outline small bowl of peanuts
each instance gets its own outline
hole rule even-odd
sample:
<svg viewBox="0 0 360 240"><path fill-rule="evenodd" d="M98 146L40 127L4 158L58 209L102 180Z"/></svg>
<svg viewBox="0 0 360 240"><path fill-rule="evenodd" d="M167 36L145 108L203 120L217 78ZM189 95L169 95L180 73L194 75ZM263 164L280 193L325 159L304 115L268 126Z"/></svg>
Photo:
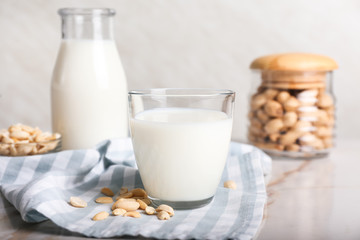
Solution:
<svg viewBox="0 0 360 240"><path fill-rule="evenodd" d="M44 132L37 127L34 128L23 124L16 124L12 125L6 129L0 129L0 155L5 156L22 156L42 154L60 151L61 149L61 135L57 133Z"/></svg>

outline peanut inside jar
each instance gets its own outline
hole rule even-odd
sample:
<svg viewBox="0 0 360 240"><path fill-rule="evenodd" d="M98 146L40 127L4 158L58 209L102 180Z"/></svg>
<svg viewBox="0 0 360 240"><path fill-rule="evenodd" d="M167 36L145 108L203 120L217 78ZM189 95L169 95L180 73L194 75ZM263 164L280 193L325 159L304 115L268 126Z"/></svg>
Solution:
<svg viewBox="0 0 360 240"><path fill-rule="evenodd" d="M310 61L304 64L304 59L311 59L312 55L306 56L301 55L298 59L291 55L290 62L285 61L283 55L266 59L260 58L254 61L251 66L261 70L257 71L259 84L255 92L251 95L250 102L248 136L249 141L253 144L265 150L269 150L281 152L287 152L310 153L325 151L333 146L333 131L335 123L334 110L334 98L331 90L331 75L328 69L319 69L319 57L313 63ZM287 66L286 70L272 69L263 69L267 67L277 68L285 68L284 65ZM311 64L316 65L317 69L310 69ZM269 65L269 61L278 61L277 65L273 63ZM305 65L308 69L300 69ZM329 60L325 56L323 60Z"/></svg>

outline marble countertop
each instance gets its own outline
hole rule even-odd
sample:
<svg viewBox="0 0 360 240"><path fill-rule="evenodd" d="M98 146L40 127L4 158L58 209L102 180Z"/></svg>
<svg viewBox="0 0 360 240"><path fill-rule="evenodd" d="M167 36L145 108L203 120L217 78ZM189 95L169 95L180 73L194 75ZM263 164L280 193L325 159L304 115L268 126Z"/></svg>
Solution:
<svg viewBox="0 0 360 240"><path fill-rule="evenodd" d="M307 160L273 159L273 172L268 180L267 192L269 197L265 212L264 219L261 228L256 237L257 240L280 239L304 239L308 240L315 239L360 239L360 139L348 140L339 139L336 147L327 158ZM23 222L17 210L1 195L0 200L0 239L86 239L81 236L60 228L48 221L37 224L31 224Z"/></svg>

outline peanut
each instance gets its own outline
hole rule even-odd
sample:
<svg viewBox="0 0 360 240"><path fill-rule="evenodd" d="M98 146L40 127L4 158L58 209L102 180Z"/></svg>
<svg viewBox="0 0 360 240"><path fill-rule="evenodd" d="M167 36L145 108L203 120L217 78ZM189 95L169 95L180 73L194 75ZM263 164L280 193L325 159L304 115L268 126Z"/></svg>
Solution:
<svg viewBox="0 0 360 240"><path fill-rule="evenodd" d="M70 197L70 204L74 207L80 208L84 208L87 207L87 202L78 197Z"/></svg>
<svg viewBox="0 0 360 240"><path fill-rule="evenodd" d="M126 210L127 211L133 211L137 210L140 206L140 204L139 203L135 201L136 202L130 201L120 201L118 200L115 204L115 208L121 208Z"/></svg>
<svg viewBox="0 0 360 240"><path fill-rule="evenodd" d="M25 140L29 138L30 136L31 135L27 132L19 130L14 131L10 132L10 138L21 140Z"/></svg>
<svg viewBox="0 0 360 240"><path fill-rule="evenodd" d="M251 123L251 125L255 128L261 129L262 128L262 124L258 119L254 118L255 119L252 119L250 123Z"/></svg>
<svg viewBox="0 0 360 240"><path fill-rule="evenodd" d="M279 151L283 151L285 147L286 146L275 143L265 143L255 142L254 145L260 148L264 149L275 150Z"/></svg>
<svg viewBox="0 0 360 240"><path fill-rule="evenodd" d="M139 218L141 217L141 214L139 212L135 211L129 211L125 213L124 216L124 217L128 217Z"/></svg>
<svg viewBox="0 0 360 240"><path fill-rule="evenodd" d="M100 197L96 199L95 202L98 203L102 203L104 204L109 203L113 203L113 199L110 197Z"/></svg>
<svg viewBox="0 0 360 240"><path fill-rule="evenodd" d="M163 204L162 204L156 208L156 211L159 212L163 211L167 212L170 216L174 216L174 212L173 208L167 205Z"/></svg>
<svg viewBox="0 0 360 240"><path fill-rule="evenodd" d="M133 197L139 197L146 198L147 196L147 195L144 189L138 188L131 190L132 194L133 192Z"/></svg>
<svg viewBox="0 0 360 240"><path fill-rule="evenodd" d="M8 136L6 135L2 135L2 142L7 144L11 144L16 142Z"/></svg>
<svg viewBox="0 0 360 240"><path fill-rule="evenodd" d="M332 138L330 137L328 138L324 138L323 140L324 148L332 148L333 146Z"/></svg>
<svg viewBox="0 0 360 240"><path fill-rule="evenodd" d="M324 138L331 137L332 135L332 128L324 127L319 127L317 130L317 134L320 138Z"/></svg>
<svg viewBox="0 0 360 240"><path fill-rule="evenodd" d="M145 210L148 205L143 201L140 199L135 200L138 202L140 206L139 207L140 209Z"/></svg>
<svg viewBox="0 0 360 240"><path fill-rule="evenodd" d="M325 93L324 93L319 96L318 106L322 108L326 108L334 106L333 105L333 100L331 96Z"/></svg>
<svg viewBox="0 0 360 240"><path fill-rule="evenodd" d="M142 198L141 200L148 205L152 204L151 203L151 200L148 198Z"/></svg>
<svg viewBox="0 0 360 240"><path fill-rule="evenodd" d="M101 189L101 193L102 193L107 196L112 197L114 196L114 194L112 190L109 188L105 187Z"/></svg>
<svg viewBox="0 0 360 240"><path fill-rule="evenodd" d="M109 213L104 211L98 213L91 219L94 221L100 221L106 219L109 215Z"/></svg>
<svg viewBox="0 0 360 240"><path fill-rule="evenodd" d="M297 121L297 114L294 112L287 112L284 114L283 121L285 127L290 127L294 126L294 125Z"/></svg>
<svg viewBox="0 0 360 240"><path fill-rule="evenodd" d="M278 90L269 88L270 89L265 90L263 94L268 98L266 99L274 99L277 95L279 93Z"/></svg>
<svg viewBox="0 0 360 240"><path fill-rule="evenodd" d="M117 208L113 210L112 213L114 216L124 216L124 215L127 211L125 209Z"/></svg>
<svg viewBox="0 0 360 240"><path fill-rule="evenodd" d="M150 206L147 206L145 209L146 214L151 215L152 215L156 212L154 208Z"/></svg>
<svg viewBox="0 0 360 240"><path fill-rule="evenodd" d="M281 128L283 128L284 125L282 120L278 118L276 119L270 120L264 127L265 132L269 134L271 134L279 132Z"/></svg>
<svg viewBox="0 0 360 240"><path fill-rule="evenodd" d="M225 188L234 189L234 191L237 187L236 183L234 181L230 180L224 182L224 186Z"/></svg>
<svg viewBox="0 0 360 240"><path fill-rule="evenodd" d="M289 131L283 135L281 135L279 139L279 143L286 146L289 145L294 144L296 140L296 139L300 137L300 132L296 131Z"/></svg>
<svg viewBox="0 0 360 240"><path fill-rule="evenodd" d="M278 95L276 99L278 102L282 104L290 98L290 94L286 91L281 91Z"/></svg>
<svg viewBox="0 0 360 240"><path fill-rule="evenodd" d="M300 150L300 146L296 144L292 144L285 147L285 149L286 151L297 152Z"/></svg>
<svg viewBox="0 0 360 240"><path fill-rule="evenodd" d="M159 220L169 220L170 218L170 216L168 212L165 211L161 211L157 213L157 216Z"/></svg>
<svg viewBox="0 0 360 240"><path fill-rule="evenodd" d="M119 195L120 193L120 195L123 194L124 194L128 192L128 188L126 187L121 187Z"/></svg>
<svg viewBox="0 0 360 240"><path fill-rule="evenodd" d="M312 130L313 128L311 122L307 121L299 120L301 121L296 122L296 123L293 128L294 129L300 131L302 131L307 132Z"/></svg>
<svg viewBox="0 0 360 240"><path fill-rule="evenodd" d="M27 155L31 153L35 147L35 145L33 144L29 144L23 143L25 144L18 144L16 147L18 156L19 155Z"/></svg>
<svg viewBox="0 0 360 240"><path fill-rule="evenodd" d="M12 156L17 156L18 154L16 148L14 144L10 144L9 147L11 157Z"/></svg>
<svg viewBox="0 0 360 240"><path fill-rule="evenodd" d="M121 198L129 198L133 197L133 193L131 192L127 192L122 194L121 194L115 199L117 200Z"/></svg>
<svg viewBox="0 0 360 240"><path fill-rule="evenodd" d="M296 96L299 98L312 98L317 96L319 92L317 89L308 89L310 90L305 90L301 92Z"/></svg>
<svg viewBox="0 0 360 240"><path fill-rule="evenodd" d="M120 198L116 200L116 202L112 205L112 209L113 211L116 207L117 209L117 204L120 202L126 201L129 202L136 202L136 201L135 199L127 198Z"/></svg>
<svg viewBox="0 0 360 240"><path fill-rule="evenodd" d="M263 106L266 103L267 99L265 95L263 94L259 94L254 96L251 102L251 108L252 110L256 110Z"/></svg>
<svg viewBox="0 0 360 240"><path fill-rule="evenodd" d="M272 117L281 117L283 114L283 109L281 105L281 104L276 101L272 100L268 101L267 102L264 106L264 109L267 114Z"/></svg>
<svg viewBox="0 0 360 240"><path fill-rule="evenodd" d="M261 109L260 109L256 111L256 116L261 123L265 123L269 120L269 116ZM256 118L251 118L251 120L255 119Z"/></svg>
<svg viewBox="0 0 360 240"><path fill-rule="evenodd" d="M6 144L1 144L0 142L0 155L10 155L10 150L8 145Z"/></svg>
<svg viewBox="0 0 360 240"><path fill-rule="evenodd" d="M302 145L308 145L310 146L314 144L312 143L316 141L316 137L312 134L311 133L307 133L305 134L301 137L299 138L301 146Z"/></svg>
<svg viewBox="0 0 360 240"><path fill-rule="evenodd" d="M284 109L287 111L295 111L300 105L299 101L294 97L292 95L290 98L283 103Z"/></svg>
<svg viewBox="0 0 360 240"><path fill-rule="evenodd" d="M273 134L269 134L269 136L268 136L271 141L275 142L279 139L280 135L279 133L271 133Z"/></svg>

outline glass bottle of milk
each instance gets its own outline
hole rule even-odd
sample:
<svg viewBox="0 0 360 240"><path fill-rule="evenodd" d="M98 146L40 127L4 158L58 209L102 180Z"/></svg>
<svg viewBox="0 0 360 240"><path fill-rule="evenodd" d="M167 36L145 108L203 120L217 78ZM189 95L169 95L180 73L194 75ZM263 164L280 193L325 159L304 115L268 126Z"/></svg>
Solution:
<svg viewBox="0 0 360 240"><path fill-rule="evenodd" d="M113 36L113 19L116 11L109 9L83 9L65 8L58 11L62 19L62 40L53 74L51 89L52 111L52 121L53 131L61 133L63 149L71 149L90 148L105 139L128 136L127 85L125 75Z"/></svg>

